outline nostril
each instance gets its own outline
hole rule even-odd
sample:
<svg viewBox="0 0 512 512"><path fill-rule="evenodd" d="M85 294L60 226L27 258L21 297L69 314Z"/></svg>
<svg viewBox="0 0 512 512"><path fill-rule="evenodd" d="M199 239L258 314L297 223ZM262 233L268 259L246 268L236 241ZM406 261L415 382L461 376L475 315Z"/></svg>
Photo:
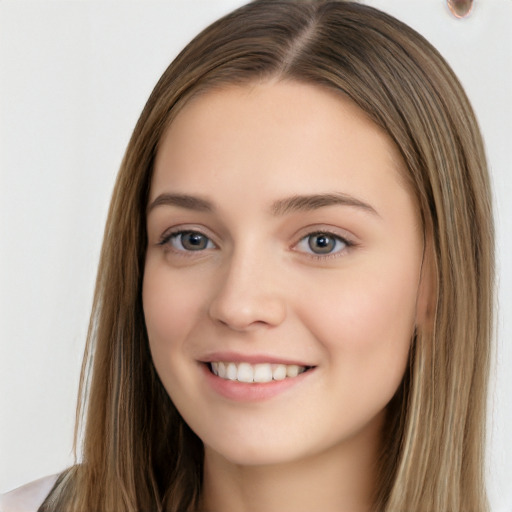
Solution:
<svg viewBox="0 0 512 512"><path fill-rule="evenodd" d="M265 296L256 293L252 296L238 297L221 296L216 298L210 306L209 315L215 322L232 330L240 332L257 328L262 328L279 325L284 319L286 315L286 308L280 297L276 294L269 294Z"/></svg>

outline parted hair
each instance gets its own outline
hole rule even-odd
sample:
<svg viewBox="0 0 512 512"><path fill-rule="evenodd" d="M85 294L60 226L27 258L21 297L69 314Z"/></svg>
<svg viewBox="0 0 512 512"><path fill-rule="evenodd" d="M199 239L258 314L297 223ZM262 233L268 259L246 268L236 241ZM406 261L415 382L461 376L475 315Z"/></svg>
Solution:
<svg viewBox="0 0 512 512"><path fill-rule="evenodd" d="M488 510L483 476L487 388L493 319L494 241L489 179L481 135L469 101L456 76L434 47L407 25L374 8L349 1L255 0L215 22L195 37L168 67L153 90L134 129L117 178L106 225L81 379L75 436L76 464L62 474L39 511L122 512L148 511L197 512L202 483L203 446L182 419L159 380L150 355L141 298L146 246L146 209L155 158L163 134L182 106L192 97L223 86L279 79L297 81L336 91L353 102L390 136L405 162L404 179L419 207L433 278L430 320L426 327L418 327L411 342L409 364L401 385L388 407L374 501L374 512L484 512Z"/></svg>

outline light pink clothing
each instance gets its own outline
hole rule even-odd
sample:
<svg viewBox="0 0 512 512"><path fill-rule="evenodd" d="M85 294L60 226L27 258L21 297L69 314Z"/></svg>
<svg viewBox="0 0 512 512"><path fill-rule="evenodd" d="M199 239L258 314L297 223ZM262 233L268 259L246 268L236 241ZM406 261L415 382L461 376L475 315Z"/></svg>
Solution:
<svg viewBox="0 0 512 512"><path fill-rule="evenodd" d="M56 482L58 475L52 475L37 480L17 488L5 494L0 494L0 512L36 512L43 502Z"/></svg>

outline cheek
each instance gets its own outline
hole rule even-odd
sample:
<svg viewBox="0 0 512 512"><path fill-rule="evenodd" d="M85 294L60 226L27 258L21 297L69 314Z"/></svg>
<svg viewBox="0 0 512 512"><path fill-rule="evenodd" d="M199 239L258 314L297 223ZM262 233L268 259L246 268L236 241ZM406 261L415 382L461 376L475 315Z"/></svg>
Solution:
<svg viewBox="0 0 512 512"><path fill-rule="evenodd" d="M160 357L168 357L171 352L178 350L186 336L193 328L198 317L201 304L196 287L186 285L169 272L163 272L147 264L145 271L142 294L144 314L150 346L156 366L158 366Z"/></svg>
<svg viewBox="0 0 512 512"><path fill-rule="evenodd" d="M173 401L178 410L186 410L187 404L193 400L196 384L193 379L188 354L189 348L186 343L192 331L196 328L202 305L204 301L204 288L191 285L190 281L181 279L164 265L153 265L146 263L142 293L144 314L148 336L150 351L155 368L168 394Z"/></svg>
<svg viewBox="0 0 512 512"><path fill-rule="evenodd" d="M388 271L384 274L375 266L374 271L367 267L360 274L352 269L349 274L325 283L314 296L308 294L308 300L301 307L309 328L324 346L331 362L339 368L343 374L347 376L347 381L356 382L358 386L367 387L367 393L382 391L392 395L401 380L407 364L410 345L414 330L417 288L417 272L397 267L386 267Z"/></svg>

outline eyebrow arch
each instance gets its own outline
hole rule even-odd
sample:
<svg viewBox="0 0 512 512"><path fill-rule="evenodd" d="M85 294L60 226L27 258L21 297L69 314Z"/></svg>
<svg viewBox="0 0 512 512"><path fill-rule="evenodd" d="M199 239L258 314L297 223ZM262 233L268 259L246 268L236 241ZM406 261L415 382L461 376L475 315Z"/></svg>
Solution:
<svg viewBox="0 0 512 512"><path fill-rule="evenodd" d="M273 203L271 209L273 215L280 216L288 213L302 211L310 211L329 206L338 205L356 207L374 215L379 216L378 212L370 205L352 196L342 193L328 193L330 194L296 195L285 199L279 200Z"/></svg>
<svg viewBox="0 0 512 512"><path fill-rule="evenodd" d="M183 194L175 194L165 193L160 195L152 202L148 205L147 212L148 214L155 208L162 205L171 206L175 206L190 210L209 212L214 210L212 203L205 199L199 197Z"/></svg>
<svg viewBox="0 0 512 512"><path fill-rule="evenodd" d="M329 193L329 194L295 195L289 198L281 199L272 203L271 210L272 214L276 216L281 216L293 212L310 211L330 206L336 205L356 207L374 215L379 216L378 212L370 205L352 196L342 193ZM200 197L184 194L177 194L165 193L160 195L148 206L147 211L148 215L155 208L162 205L169 206L175 206L190 210L205 212L210 212L214 211L214 207L212 203L206 199Z"/></svg>

